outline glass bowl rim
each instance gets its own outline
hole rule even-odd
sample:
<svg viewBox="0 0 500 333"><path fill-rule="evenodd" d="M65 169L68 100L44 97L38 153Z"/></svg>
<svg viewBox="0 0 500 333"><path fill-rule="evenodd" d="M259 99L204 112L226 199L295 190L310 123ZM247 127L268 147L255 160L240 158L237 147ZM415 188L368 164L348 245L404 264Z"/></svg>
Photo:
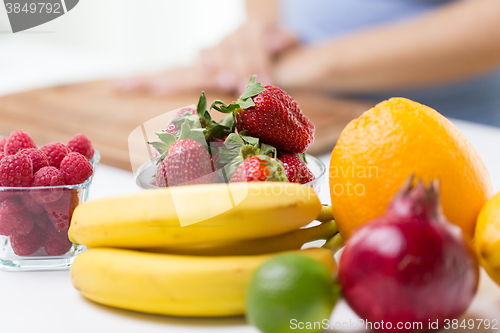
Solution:
<svg viewBox="0 0 500 333"><path fill-rule="evenodd" d="M137 170L135 177L135 181L137 186L144 189L161 189L165 187L160 187L152 185L148 183L144 183L139 176L149 167L154 165L155 160L151 160L146 162L140 166ZM319 182L324 176L326 172L326 165L318 158L312 155L305 154L306 161L312 161L319 166L320 171L316 178L309 182L301 185L312 186Z"/></svg>
<svg viewBox="0 0 500 333"><path fill-rule="evenodd" d="M59 189L83 189L89 187L92 181L95 174L95 170L101 158L100 152L98 150L94 150L94 155L91 161L90 161L93 167L93 172L91 176L83 183L74 185L69 185L49 186L27 187L0 187L0 191L13 190L21 191L24 190L36 190Z"/></svg>

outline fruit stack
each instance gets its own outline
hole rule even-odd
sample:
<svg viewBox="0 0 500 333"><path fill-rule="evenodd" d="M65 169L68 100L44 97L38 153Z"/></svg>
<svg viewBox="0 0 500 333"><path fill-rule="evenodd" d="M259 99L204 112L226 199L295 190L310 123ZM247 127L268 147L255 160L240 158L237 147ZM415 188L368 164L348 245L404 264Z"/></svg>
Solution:
<svg viewBox="0 0 500 333"><path fill-rule="evenodd" d="M263 86L252 76L246 89L237 102L226 106L222 101L214 101L210 108L228 114L221 122L215 122L207 109L207 102L204 93L201 94L196 110L192 108L181 108L163 131L156 133L161 141L149 143L155 148L158 166L152 184L160 187L224 182L269 181L290 182L306 184L315 178L307 165L304 153L314 140L314 125L302 112L297 103L285 92L276 86Z"/></svg>
<svg viewBox="0 0 500 333"><path fill-rule="evenodd" d="M470 326L470 319L458 319L470 304L476 292L479 274L478 260L499 283L500 194L487 203L494 194L487 170L471 144L449 121L432 109L407 99L396 98L380 103L350 123L342 133L332 153L330 172L331 207L322 206L312 188L291 182L281 182L280 166L275 157L266 155L269 162L277 162L270 172L248 177L265 164L258 153L286 150L279 138L251 126L254 122L288 130L286 121L281 125L279 114L289 115L284 109L269 117L266 112L243 111L261 103L272 111L274 103L294 108L295 104L265 94L278 91L273 87L264 87L265 92L251 80L247 91L236 104L227 106L217 100L211 107L232 114L220 124L207 122L205 104L202 100L197 111L186 112L159 134L164 142L152 143L163 157L156 179L169 188L100 199L83 204L75 210L69 234L73 239L92 248L76 258L71 270L72 284L86 297L102 304L139 311L181 316L224 316L245 314L248 321L264 333L333 330L341 329L329 320L339 289L367 330L411 332ZM195 183L212 172L207 148L191 143L197 154L175 159L170 157L186 138L201 136L211 143L224 139L224 146L216 152L223 169L232 168L228 184L172 186ZM192 156L195 163L202 154L207 155L206 173L177 183L175 177L187 173L172 167ZM326 239L323 249L298 250L302 244L313 239ZM332 254L342 245L346 243L339 263L338 284L333 276L336 266ZM302 128L297 116L294 123L301 139L312 135L307 124ZM303 228L315 218L323 223L315 227ZM305 139L294 148L299 151L308 147ZM257 182L262 175L277 182ZM190 121L206 124L197 128ZM255 144L256 137L267 143ZM236 173L245 168L245 177Z"/></svg>
<svg viewBox="0 0 500 333"><path fill-rule="evenodd" d="M11 133L9 137L0 140L0 234L11 241L2 250L2 260L11 255L9 245L14 254L18 256L58 256L63 255L71 249L72 245L68 238L68 230L73 211L82 199L84 188L83 183L93 175L93 166L90 161L94 155L94 150L91 143L87 137L81 134L74 135L66 145L60 142L52 142L38 148L31 136L22 130L18 130Z"/></svg>
<svg viewBox="0 0 500 333"><path fill-rule="evenodd" d="M313 265L324 265L321 271L330 279L328 283L333 285L332 274L337 270L330 248L312 248L300 250L303 244L317 239L329 239L338 235L336 227L331 218L331 210L323 208L312 187L286 182L245 182L245 183L178 186L93 200L78 206L74 212L69 234L76 242L88 246L89 250L77 256L71 268L71 276L74 287L83 293L85 297L103 304L144 312L183 316L227 316L244 314L246 289L251 275L261 264L283 252L313 258ZM324 221L315 227L302 228L317 218ZM226 204L224 200L229 195L238 201L237 205Z"/></svg>

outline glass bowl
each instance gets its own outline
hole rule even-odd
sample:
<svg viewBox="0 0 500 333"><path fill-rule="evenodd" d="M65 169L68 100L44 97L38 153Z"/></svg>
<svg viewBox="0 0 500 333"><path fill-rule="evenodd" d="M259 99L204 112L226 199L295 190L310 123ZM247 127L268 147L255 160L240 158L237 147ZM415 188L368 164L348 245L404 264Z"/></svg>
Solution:
<svg viewBox="0 0 500 333"><path fill-rule="evenodd" d="M56 270L69 268L76 255L85 250L85 246L71 243L68 237L68 231L73 211L78 205L87 201L90 187L98 163L100 159L100 153L96 150L91 161L94 171L93 175L82 184L74 185L38 187L0 187L0 269L13 271L26 270Z"/></svg>
<svg viewBox="0 0 500 333"><path fill-rule="evenodd" d="M312 186L316 193L320 198L323 203L322 197L325 195L324 191L328 192L328 186L326 178L326 167L324 163L319 159L313 156L306 154L306 159L308 167L311 170L315 177L315 179L303 185ZM157 169L156 160L151 160L141 165L137 170L136 183L138 186L144 189L156 189L161 188L150 183L156 173Z"/></svg>

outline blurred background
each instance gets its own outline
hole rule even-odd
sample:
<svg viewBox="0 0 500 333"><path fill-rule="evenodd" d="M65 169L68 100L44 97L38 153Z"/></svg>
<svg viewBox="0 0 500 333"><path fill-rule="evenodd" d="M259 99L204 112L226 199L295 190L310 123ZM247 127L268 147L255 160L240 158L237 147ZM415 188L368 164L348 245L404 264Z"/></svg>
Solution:
<svg viewBox="0 0 500 333"><path fill-rule="evenodd" d="M72 11L52 21L26 31L12 34L6 11L0 8L0 95L36 88L66 83L120 76L125 76L164 69L186 64L194 61L199 50L216 45L225 35L234 30L245 20L245 8L243 0L187 0L181 1L147 0L82 0Z"/></svg>
<svg viewBox="0 0 500 333"><path fill-rule="evenodd" d="M316 126L315 141L308 153L318 155L330 152L345 125L378 102L395 96L406 97L434 108L447 117L500 127L500 1L495 0L232 0L81 0L74 9L53 21L15 34L11 32L6 10L0 9L0 135L7 135L15 129L24 128L39 142L70 139L77 131L87 134L102 153L104 163L130 170L127 137L138 126L168 111L197 102L201 90L207 91L208 100L220 99L229 102L238 98L250 75L257 74L259 82L275 84L289 92Z"/></svg>

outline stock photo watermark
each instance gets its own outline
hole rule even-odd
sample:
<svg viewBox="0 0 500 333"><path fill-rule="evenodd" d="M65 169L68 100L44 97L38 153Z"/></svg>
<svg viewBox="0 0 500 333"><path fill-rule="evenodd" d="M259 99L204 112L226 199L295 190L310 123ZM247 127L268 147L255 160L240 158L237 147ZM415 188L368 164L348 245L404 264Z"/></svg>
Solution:
<svg viewBox="0 0 500 333"><path fill-rule="evenodd" d="M329 175L331 186L331 191L332 195L339 196L345 195L352 196L363 196L366 192L366 187L362 180L371 179L379 179L379 170L377 166L350 166L346 167L340 166L331 166L330 169ZM348 179L344 182L335 182L335 180L339 180L347 178L355 180L359 180L359 182L352 182Z"/></svg>
<svg viewBox="0 0 500 333"><path fill-rule="evenodd" d="M344 321L333 321L326 319L320 322L301 322L293 318L290 322L290 329L295 330L329 329L334 330L357 330L361 329L366 330L413 330L411 331L445 329L445 330L468 329L473 330L477 329L492 330L498 330L499 326L499 319L465 319L461 320L457 319L431 320L427 322L399 322L395 323L383 321L378 322L374 322L363 319Z"/></svg>

